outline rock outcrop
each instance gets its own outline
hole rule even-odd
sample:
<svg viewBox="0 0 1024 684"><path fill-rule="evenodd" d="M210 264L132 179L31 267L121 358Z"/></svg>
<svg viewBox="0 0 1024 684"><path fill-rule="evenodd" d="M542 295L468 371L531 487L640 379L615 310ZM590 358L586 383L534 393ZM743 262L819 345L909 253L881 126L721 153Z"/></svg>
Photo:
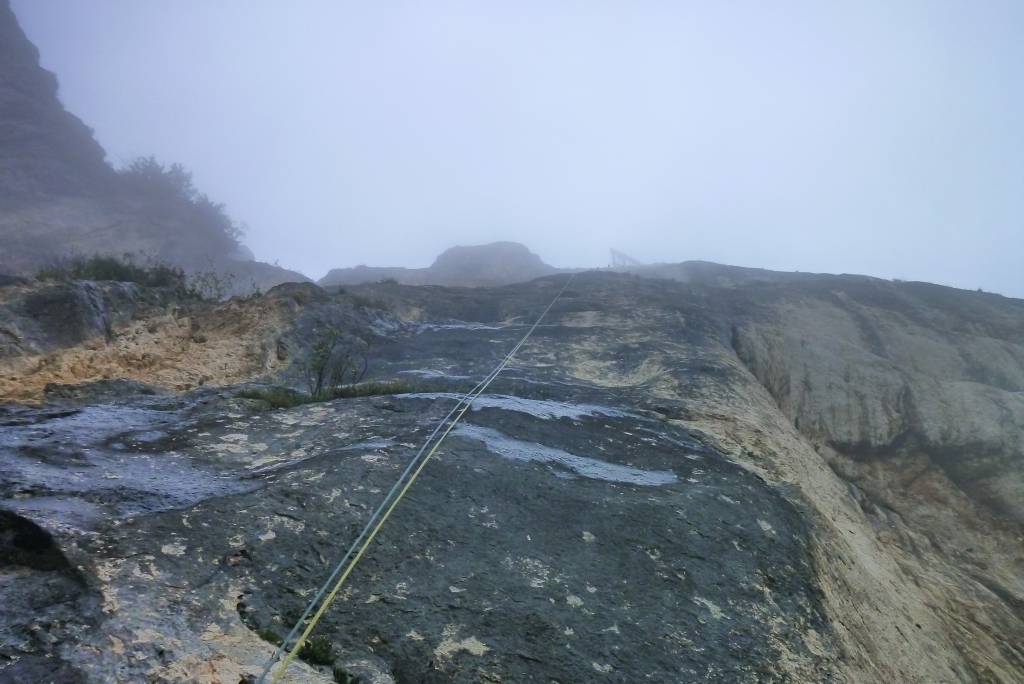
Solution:
<svg viewBox="0 0 1024 684"><path fill-rule="evenodd" d="M430 267L423 269L410 269L399 267L359 267L332 270L317 283L322 287L343 286L392 280L409 285L434 285L468 287L492 287L527 281L562 271L546 264L525 246L515 242L496 242L479 246L459 246L451 248L439 255Z"/></svg>
<svg viewBox="0 0 1024 684"><path fill-rule="evenodd" d="M227 216L208 216L223 209L202 197L200 203L185 201L172 205L159 201L105 162L105 153L87 126L60 104L56 76L39 65L39 52L25 36L7 0L0 0L0 274L27 274L57 258L75 254L140 254L195 270L214 269L234 275L241 291L255 285L266 289L283 282L309 280L299 273L251 260L251 253L229 232L222 229Z"/></svg>
<svg viewBox="0 0 1024 684"><path fill-rule="evenodd" d="M20 28L7 0L0 1L0 141L0 200L4 207L34 202L40 197L63 196L86 196L110 193L114 186L114 172L105 162L105 153L92 136L92 131L79 119L65 110L58 99L56 75L39 67L39 54Z"/></svg>

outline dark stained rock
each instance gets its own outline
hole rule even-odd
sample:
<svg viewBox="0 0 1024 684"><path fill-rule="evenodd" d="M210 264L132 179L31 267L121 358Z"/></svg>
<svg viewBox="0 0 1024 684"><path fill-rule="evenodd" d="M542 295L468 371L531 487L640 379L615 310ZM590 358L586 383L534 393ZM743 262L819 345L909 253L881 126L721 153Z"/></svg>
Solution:
<svg viewBox="0 0 1024 684"><path fill-rule="evenodd" d="M36 570L51 571L71 571L71 565L54 542L52 535L30 520L9 511L0 509L0 564L8 565L23 566Z"/></svg>

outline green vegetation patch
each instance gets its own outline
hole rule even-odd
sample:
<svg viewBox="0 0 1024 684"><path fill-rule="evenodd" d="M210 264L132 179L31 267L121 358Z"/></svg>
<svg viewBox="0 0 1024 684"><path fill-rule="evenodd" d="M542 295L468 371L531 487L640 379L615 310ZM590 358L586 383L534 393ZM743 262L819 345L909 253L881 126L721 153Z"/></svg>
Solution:
<svg viewBox="0 0 1024 684"><path fill-rule="evenodd" d="M409 393L415 391L414 385L401 380L384 380L337 387L323 393L318 399L312 395L281 386L245 388L237 393L235 397L265 401L274 409L291 408L307 404L342 398L348 398Z"/></svg>
<svg viewBox="0 0 1024 684"><path fill-rule="evenodd" d="M332 665L335 659L334 649L330 640L324 636L314 636L306 640L302 645L298 653L299 658L309 663L316 665Z"/></svg>
<svg viewBox="0 0 1024 684"><path fill-rule="evenodd" d="M276 646L280 646L284 640L273 629L267 628L263 628L258 630L257 629L257 634L261 639L270 643Z"/></svg>
<svg viewBox="0 0 1024 684"><path fill-rule="evenodd" d="M130 282L149 287L164 287L173 288L183 293L188 290L187 276L182 268L161 262L154 262L143 265L137 263L128 255L121 257L98 255L88 257L78 256L56 260L38 270L35 277L40 280L63 281L84 280Z"/></svg>
<svg viewBox="0 0 1024 684"><path fill-rule="evenodd" d="M79 280L129 282L145 287L172 289L178 298L218 301L225 299L234 290L234 275L218 272L211 263L209 270L187 273L182 267L150 259L143 254L135 255L129 253L120 257L108 255L78 256L56 259L36 272L36 279L43 281L62 281L66 282ZM262 296L262 291L254 284L246 298L257 298Z"/></svg>

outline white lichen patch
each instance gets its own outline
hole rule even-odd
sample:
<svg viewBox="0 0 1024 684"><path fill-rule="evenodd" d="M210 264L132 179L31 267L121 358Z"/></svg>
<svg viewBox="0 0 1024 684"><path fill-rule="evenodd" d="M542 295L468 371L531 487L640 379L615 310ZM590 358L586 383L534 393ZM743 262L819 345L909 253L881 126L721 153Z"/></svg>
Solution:
<svg viewBox="0 0 1024 684"><path fill-rule="evenodd" d="M710 611L712 618L718 620L723 618L728 619L728 618L720 608L716 604L709 600L701 597L694 597L693 601L698 604L705 606Z"/></svg>
<svg viewBox="0 0 1024 684"><path fill-rule="evenodd" d="M592 662L592 666L597 672L605 674L612 672L612 666L608 664L600 664L596 662Z"/></svg>
<svg viewBox="0 0 1024 684"><path fill-rule="evenodd" d="M240 433L231 434L225 435L220 439L225 442L231 442L248 441L248 435Z"/></svg>
<svg viewBox="0 0 1024 684"><path fill-rule="evenodd" d="M272 540L276 538L276 535L273 530L268 530L267 532L258 536L259 539L264 542Z"/></svg>
<svg viewBox="0 0 1024 684"><path fill-rule="evenodd" d="M775 533L773 528L768 522L758 519L757 523L761 528L764 531L771 534Z"/></svg>
<svg viewBox="0 0 1024 684"><path fill-rule="evenodd" d="M258 459L251 464L249 469L256 469L261 467L279 462L284 460L284 457L278 454L272 454Z"/></svg>
<svg viewBox="0 0 1024 684"><path fill-rule="evenodd" d="M254 453L261 453L269 448L267 444L263 443L255 443L250 445L250 450Z"/></svg>
<svg viewBox="0 0 1024 684"><path fill-rule="evenodd" d="M547 582L552 581L553 570L538 559L526 558L513 559L509 557L506 560L506 564L509 568L517 571L526 577L529 581L532 588L543 588ZM559 582L558 577L553 580Z"/></svg>
<svg viewBox="0 0 1024 684"><path fill-rule="evenodd" d="M103 613L110 614L118 614L122 608L122 603L117 599L118 589L110 586L102 588L103 603L101 609Z"/></svg>
<svg viewBox="0 0 1024 684"><path fill-rule="evenodd" d="M423 641L424 639L423 635L418 632L418 631L414 629L407 632L406 636L415 641Z"/></svg>
<svg viewBox="0 0 1024 684"><path fill-rule="evenodd" d="M172 544L166 544L161 547L161 552L167 555L176 557L184 555L187 547L179 543L174 543Z"/></svg>
<svg viewBox="0 0 1024 684"><path fill-rule="evenodd" d="M163 635L152 629L146 628L135 633L135 637L132 642L138 644L153 643L157 643L163 640Z"/></svg>
<svg viewBox="0 0 1024 684"><path fill-rule="evenodd" d="M297 534L302 532L306 526L303 521L299 521L283 515L275 515L274 519L276 527L282 527Z"/></svg>
<svg viewBox="0 0 1024 684"><path fill-rule="evenodd" d="M100 580L106 583L110 582L121 573L125 561L121 559L110 561L103 561L97 564L95 568L95 573Z"/></svg>
<svg viewBox="0 0 1024 684"><path fill-rule="evenodd" d="M584 603L582 599L577 596L573 595L569 595L565 598L567 603L570 607L577 608L582 607Z"/></svg>
<svg viewBox="0 0 1024 684"><path fill-rule="evenodd" d="M596 536L587 530L582 533L582 537L585 542L592 542L596 540Z"/></svg>
<svg viewBox="0 0 1024 684"><path fill-rule="evenodd" d="M459 627L454 625L447 625L443 632L443 639L434 652L434 657L440 660L449 659L458 653L463 651L475 656L483 656L491 649L476 637L472 636L461 640L456 639Z"/></svg>

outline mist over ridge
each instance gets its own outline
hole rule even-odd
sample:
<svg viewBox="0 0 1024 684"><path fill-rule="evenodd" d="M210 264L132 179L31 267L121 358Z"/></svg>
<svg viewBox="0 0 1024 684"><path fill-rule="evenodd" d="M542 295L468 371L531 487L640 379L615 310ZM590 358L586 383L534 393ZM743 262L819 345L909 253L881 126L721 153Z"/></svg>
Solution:
<svg viewBox="0 0 1024 684"><path fill-rule="evenodd" d="M608 246L617 246L645 262L706 261L787 271L843 272L933 282L1021 297L1024 291L1016 255L1024 252L1022 106L1021 9L1013 3L903 5L863 4L818 8L796 3L742 11L658 2L641 6L522 3L485 8L456 3L289 9L228 3L76 4L15 0L12 7L60 81L63 102L89 125L115 165L151 153L167 163L180 162L195 174L195 184L250 229L245 241L257 256L318 278L331 269L358 266L424 268L448 247L508 240L525 244L557 268L605 266Z"/></svg>

